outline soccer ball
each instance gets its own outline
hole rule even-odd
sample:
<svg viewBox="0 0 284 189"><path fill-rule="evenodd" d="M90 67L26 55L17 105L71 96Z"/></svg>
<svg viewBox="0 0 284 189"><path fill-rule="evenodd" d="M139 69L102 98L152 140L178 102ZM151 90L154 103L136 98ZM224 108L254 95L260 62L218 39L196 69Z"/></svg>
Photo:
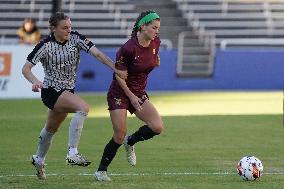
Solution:
<svg viewBox="0 0 284 189"><path fill-rule="evenodd" d="M263 166L261 161L257 158L253 156L245 156L239 161L237 165L237 169L238 173L243 180L248 180L246 181L252 180L256 180L260 178L263 170Z"/></svg>

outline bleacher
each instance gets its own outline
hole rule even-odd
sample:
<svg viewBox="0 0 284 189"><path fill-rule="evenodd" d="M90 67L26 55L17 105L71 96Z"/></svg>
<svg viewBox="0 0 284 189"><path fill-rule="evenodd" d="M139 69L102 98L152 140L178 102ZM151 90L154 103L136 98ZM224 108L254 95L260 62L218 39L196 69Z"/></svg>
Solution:
<svg viewBox="0 0 284 189"><path fill-rule="evenodd" d="M213 43L218 47L221 45L223 49L229 46L240 47L270 47L279 47L280 41L283 42L284 36L284 1L278 0L172 0L177 3L178 7L183 13L183 17L188 20L188 24L193 27L193 32L185 38L185 35L180 35L180 42L184 44L178 45L183 47L183 51L179 53L181 57L178 63L178 75L195 76L210 76L213 72L213 63L214 59L212 59L215 53L215 48L204 48ZM208 54L207 63L207 68L205 65L206 62L199 58L198 61L193 61L187 58L189 51L184 51L184 49L190 49L196 45L191 42L193 38L197 38L203 46L199 52L207 50Z"/></svg>
<svg viewBox="0 0 284 189"><path fill-rule="evenodd" d="M73 30L77 30L88 37L97 40L99 42L98 46L102 45L104 46L117 46L116 42L121 44L122 39L126 39L130 35L132 26L134 21L138 15L135 10L135 7L128 2L128 0L62 0L62 9L67 15L71 17ZM41 29L43 36L48 35L50 32L48 28L48 20L51 14L52 4L52 0L0 0L0 34L2 43L17 43L17 38L16 31L21 25L24 19L30 17L35 19L39 28ZM114 38L113 43L108 42L104 45L104 41L99 39L105 39Z"/></svg>
<svg viewBox="0 0 284 189"><path fill-rule="evenodd" d="M43 0L35 1L31 0L27 1L23 0L0 0L0 30L1 42L4 43L17 42L17 36L16 31L22 24L25 18L32 18L36 20L38 27L42 30L43 34L48 34L44 31L48 26L48 18L50 17L52 5L51 4L51 0Z"/></svg>
<svg viewBox="0 0 284 189"><path fill-rule="evenodd" d="M129 37L132 31L133 25L139 13L136 11L135 7L130 0L62 0L62 10L71 18L72 24L72 29L78 31L94 41L97 47L111 47L116 48L122 45ZM50 33L48 20L52 11L52 0L0 0L0 44L18 44L18 38L16 32L21 25L25 18L32 18L37 21L37 25L41 30L44 37ZM161 39L162 43L161 42L162 47L171 49L173 45L171 41L167 39Z"/></svg>
<svg viewBox="0 0 284 189"><path fill-rule="evenodd" d="M177 16L176 12L170 13L176 16L171 20L171 15L163 12L168 5L163 6L163 3L171 4L166 1L158 1L156 6L149 0L144 4L159 10L163 13L161 29L161 36L166 36L170 35L172 39L166 38L161 41L166 47L178 46L178 57L177 74L180 76L194 76L209 77L213 75L215 49L219 47L223 49L230 47L278 47L284 44L284 1L280 0L172 0L177 6L188 23L188 26L181 26L169 24L171 22L177 22L181 20ZM129 36L131 32L133 24L138 15L135 5L144 3L132 0L62 0L62 10L71 17L73 30L77 30L81 33L94 40L97 46L108 47L117 47L124 43ZM52 0L0 0L0 44L18 43L16 32L19 27L25 18L30 17L35 19L44 36L49 34L48 23L52 8ZM177 46L173 35L186 28L189 30L181 33L178 38L179 43Z"/></svg>
<svg viewBox="0 0 284 189"><path fill-rule="evenodd" d="M196 28L203 28L207 31L214 32L217 46L223 39L238 38L284 38L284 1L274 0L249 0L245 1L241 0L175 0L178 4L180 10L183 12L183 16L188 19L189 24Z"/></svg>
<svg viewBox="0 0 284 189"><path fill-rule="evenodd" d="M127 38L130 34L133 21L138 15L135 10L133 5L132 5L126 0L89 0L72 0L70 1L63 1L63 5L62 7L64 12L69 12L68 16L69 15L72 19L73 29L77 29L81 31L82 34L86 35L91 38Z"/></svg>

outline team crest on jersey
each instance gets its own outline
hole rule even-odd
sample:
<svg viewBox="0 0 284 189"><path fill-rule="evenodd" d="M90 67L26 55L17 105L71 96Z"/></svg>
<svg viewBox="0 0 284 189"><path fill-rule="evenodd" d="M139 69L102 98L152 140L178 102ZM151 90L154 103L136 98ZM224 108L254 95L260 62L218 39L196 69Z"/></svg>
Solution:
<svg viewBox="0 0 284 189"><path fill-rule="evenodd" d="M118 64L123 64L124 63L123 58L123 56L121 56L117 61Z"/></svg>
<svg viewBox="0 0 284 189"><path fill-rule="evenodd" d="M114 98L116 106L117 105L121 105L122 102L120 98Z"/></svg>
<svg viewBox="0 0 284 189"><path fill-rule="evenodd" d="M156 49L154 47L153 52L153 54L156 54Z"/></svg>

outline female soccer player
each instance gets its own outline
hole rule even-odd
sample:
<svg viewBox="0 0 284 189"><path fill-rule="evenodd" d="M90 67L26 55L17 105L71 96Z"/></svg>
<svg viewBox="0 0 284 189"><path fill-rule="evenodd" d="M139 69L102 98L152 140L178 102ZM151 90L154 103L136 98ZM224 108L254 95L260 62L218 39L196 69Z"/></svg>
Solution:
<svg viewBox="0 0 284 189"><path fill-rule="evenodd" d="M146 12L142 12L136 21L133 29L131 38L118 50L116 57L116 68L120 70L128 70L128 76L126 80L122 79L115 74L114 73L114 78L109 89L107 97L111 120L113 125L113 136L105 147L98 170L97 170L94 175L97 181L111 181L107 174L107 168L115 156L118 149L124 143L128 162L133 166L136 164L136 157L134 151L134 144L140 141L148 140L161 133L164 127L162 120L158 112L149 99L145 89L147 81L148 75L154 68L160 64L158 53L159 52L160 40L158 36L157 37L160 27L160 18L158 14L153 11L148 11ZM127 130L127 110L132 114L134 113L139 119L145 122L145 125L141 127L134 133L132 135L126 136Z"/></svg>
<svg viewBox="0 0 284 189"><path fill-rule="evenodd" d="M41 89L41 97L43 102L49 109L46 123L40 134L39 139L38 146L36 154L31 156L31 163L35 166L37 173L38 179L46 179L44 165L44 161L52 140L53 136L65 119L68 113L75 113L71 121L69 129L69 134L68 151L66 159L67 164L83 166L88 166L91 162L82 155L78 153L78 149L77 149L84 121L89 111L89 105L82 99L78 95L74 94L74 90L76 77L76 72L80 59L80 50L84 50L94 56L104 64L108 66L117 74L123 78L127 78L127 72L118 70L115 68L114 64L111 60L95 47L93 43L84 36L75 31L71 31L71 22L69 17L62 12L58 12L51 16L49 20L51 34L46 38L37 44L31 53L27 56L27 61L23 67L22 72L26 79L32 83L32 91L37 92ZM45 75L43 83L33 74L31 70L38 62L41 62L43 66Z"/></svg>

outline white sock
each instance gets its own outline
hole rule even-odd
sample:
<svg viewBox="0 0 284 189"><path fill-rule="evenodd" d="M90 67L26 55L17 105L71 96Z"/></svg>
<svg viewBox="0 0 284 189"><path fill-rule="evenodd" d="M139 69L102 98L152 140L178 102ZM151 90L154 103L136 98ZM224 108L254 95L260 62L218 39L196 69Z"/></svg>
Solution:
<svg viewBox="0 0 284 189"><path fill-rule="evenodd" d="M77 149L79 142L83 126L84 121L86 118L87 114L88 113L79 111L75 113L73 118L72 119L70 123L69 130L69 140L68 145L69 149L73 149L72 148L76 149L77 153L78 153Z"/></svg>
<svg viewBox="0 0 284 189"><path fill-rule="evenodd" d="M39 164L43 165L44 163L45 158L42 158L38 156L37 155L35 161Z"/></svg>
<svg viewBox="0 0 284 189"><path fill-rule="evenodd" d="M43 162L50 146L52 141L52 136L53 138L54 133L51 133L47 131L45 127L44 127L41 132L39 137L38 144L38 148L36 154L38 160L39 160L38 163L40 163L39 161L42 161Z"/></svg>
<svg viewBox="0 0 284 189"><path fill-rule="evenodd" d="M69 156L73 156L77 154L78 154L78 149L77 148L69 147L68 154Z"/></svg>

